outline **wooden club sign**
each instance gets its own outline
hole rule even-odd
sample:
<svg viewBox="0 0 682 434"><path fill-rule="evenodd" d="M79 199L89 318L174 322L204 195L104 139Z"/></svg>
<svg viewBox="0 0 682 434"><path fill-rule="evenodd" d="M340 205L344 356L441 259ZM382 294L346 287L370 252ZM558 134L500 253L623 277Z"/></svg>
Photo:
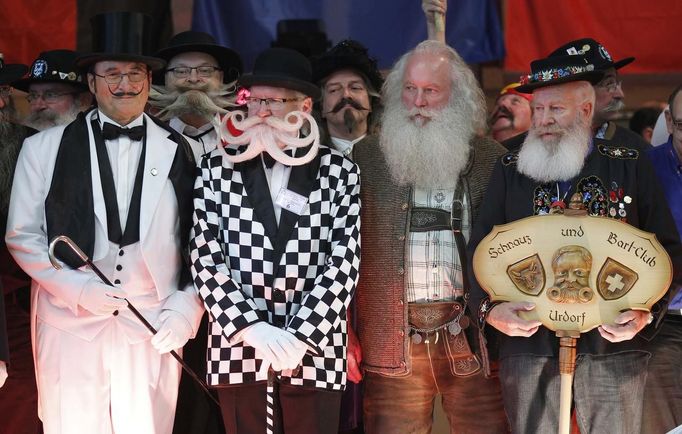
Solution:
<svg viewBox="0 0 682 434"><path fill-rule="evenodd" d="M669 256L654 235L613 219L601 217L552 214L530 217L493 228L476 249L473 260L474 272L478 281L493 301L529 301L536 304L536 309L522 314L525 319L537 319L552 331L586 332L602 324L611 324L619 313L627 309L650 310L651 306L666 293L672 278L672 268Z"/></svg>

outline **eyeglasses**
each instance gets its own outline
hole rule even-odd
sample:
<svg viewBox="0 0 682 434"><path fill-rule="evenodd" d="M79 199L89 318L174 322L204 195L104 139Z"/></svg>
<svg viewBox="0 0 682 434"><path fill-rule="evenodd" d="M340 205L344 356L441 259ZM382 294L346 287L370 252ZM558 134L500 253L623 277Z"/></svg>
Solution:
<svg viewBox="0 0 682 434"><path fill-rule="evenodd" d="M606 89L609 93L612 93L622 86L622 81L620 80L611 80L604 83L600 83L596 86Z"/></svg>
<svg viewBox="0 0 682 434"><path fill-rule="evenodd" d="M30 92L26 97L29 103L33 103L37 101L42 98L44 102L50 104L56 102L62 97L68 95L75 95L77 92L63 92L61 93L57 92L47 91L43 93L38 93Z"/></svg>
<svg viewBox="0 0 682 434"><path fill-rule="evenodd" d="M120 84L124 76L128 77L129 82L133 83L137 83L142 81L146 79L148 75L146 71L133 71L126 73L108 73L104 75L97 74L93 70L92 74L97 77L104 78L106 83L112 85L116 85Z"/></svg>
<svg viewBox="0 0 682 434"><path fill-rule="evenodd" d="M273 111L277 111L283 108L285 103L290 102L299 101L301 98L263 98L250 97L245 98L246 104L249 109L254 110L259 109L263 102L269 110Z"/></svg>
<svg viewBox="0 0 682 434"><path fill-rule="evenodd" d="M670 116L671 122L676 132L681 133L682 133L682 120L677 120L672 117L672 113Z"/></svg>
<svg viewBox="0 0 682 434"><path fill-rule="evenodd" d="M0 97L4 98L8 98L11 95L12 89L10 86L0 86Z"/></svg>
<svg viewBox="0 0 682 434"><path fill-rule="evenodd" d="M199 77L208 78L212 76L215 72L221 70L221 68L214 66L201 66L197 67L180 67L170 68L165 71L172 72L175 77L181 79L188 78L191 74L191 70L196 70Z"/></svg>

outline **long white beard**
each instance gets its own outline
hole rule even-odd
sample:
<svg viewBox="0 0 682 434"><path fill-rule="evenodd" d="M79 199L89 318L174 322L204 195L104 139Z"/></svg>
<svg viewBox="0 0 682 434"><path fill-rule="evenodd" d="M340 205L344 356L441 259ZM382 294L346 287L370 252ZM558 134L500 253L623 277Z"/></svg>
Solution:
<svg viewBox="0 0 682 434"><path fill-rule="evenodd" d="M544 141L540 138L536 129L531 128L519 152L517 167L519 172L537 181L542 182L568 181L578 175L582 169L589 149L591 138L589 128L576 118L576 124L564 130L564 134L557 140Z"/></svg>
<svg viewBox="0 0 682 434"><path fill-rule="evenodd" d="M407 109L399 102L386 107L382 120L382 126L380 136L380 145L385 155L393 179L402 185L412 185L425 188L452 188L456 187L460 174L467 164L470 152L470 141L474 134L473 124L455 108L448 106L438 111L422 111L420 112L431 120L420 126L409 117L420 111Z"/></svg>

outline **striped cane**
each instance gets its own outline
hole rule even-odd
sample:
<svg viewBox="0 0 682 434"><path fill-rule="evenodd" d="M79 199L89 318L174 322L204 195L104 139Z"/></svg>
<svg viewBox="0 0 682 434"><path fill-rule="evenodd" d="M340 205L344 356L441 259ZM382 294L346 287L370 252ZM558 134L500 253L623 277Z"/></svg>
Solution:
<svg viewBox="0 0 682 434"><path fill-rule="evenodd" d="M274 434L274 429L275 395L274 390L276 375L275 371L271 367L268 371L266 394L266 434Z"/></svg>

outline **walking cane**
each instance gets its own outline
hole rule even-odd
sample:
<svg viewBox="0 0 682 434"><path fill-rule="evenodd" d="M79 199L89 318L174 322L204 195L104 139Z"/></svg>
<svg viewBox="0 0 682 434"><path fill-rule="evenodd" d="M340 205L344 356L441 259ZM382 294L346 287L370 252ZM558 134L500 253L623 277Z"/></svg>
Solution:
<svg viewBox="0 0 682 434"><path fill-rule="evenodd" d="M104 283L109 286L114 286L111 282L80 248L66 235L56 236L50 243L48 253L51 264L55 269L60 270L62 267L57 260L54 253L54 249L59 242L65 243L85 264L89 266ZM202 388L213 402L219 406L219 403L211 393L206 384L178 354L175 350L171 350L170 353L173 358L175 358L185 372ZM158 332L129 301L127 298L124 298L129 309L146 328L154 335Z"/></svg>
<svg viewBox="0 0 682 434"><path fill-rule="evenodd" d="M271 368L269 368L267 378L266 401L266 434L274 434L274 422L275 400L274 386L276 377L275 371Z"/></svg>

